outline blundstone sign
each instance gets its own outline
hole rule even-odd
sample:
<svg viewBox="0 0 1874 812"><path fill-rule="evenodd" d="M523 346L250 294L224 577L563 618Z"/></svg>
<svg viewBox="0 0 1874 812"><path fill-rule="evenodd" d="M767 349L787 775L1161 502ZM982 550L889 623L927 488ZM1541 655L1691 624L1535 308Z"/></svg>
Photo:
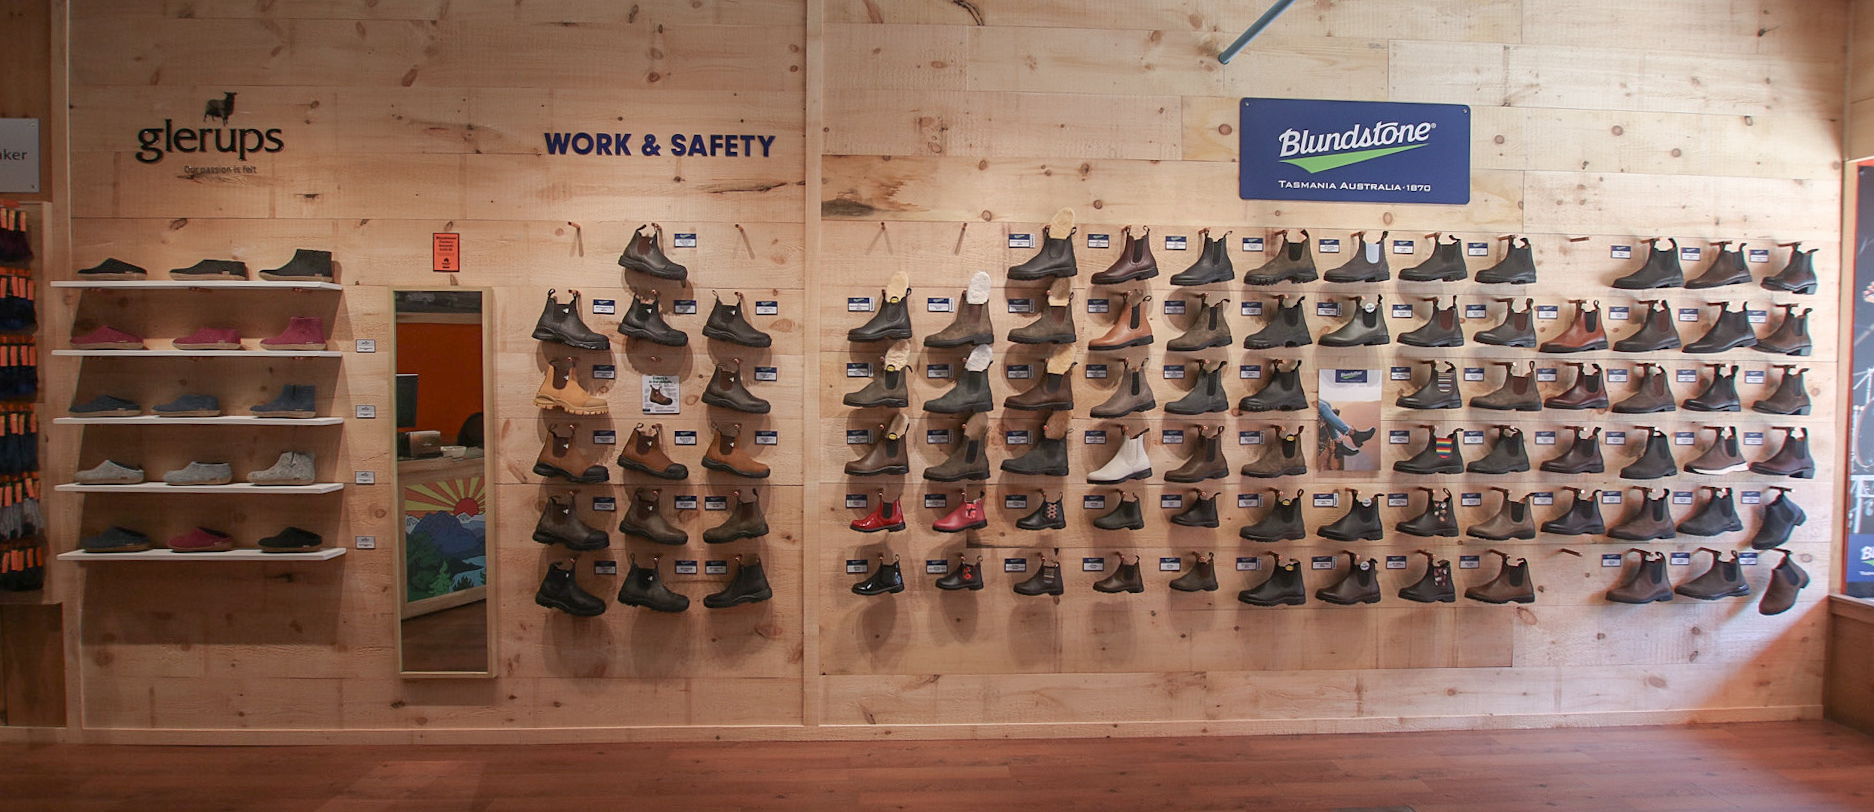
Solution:
<svg viewBox="0 0 1874 812"><path fill-rule="evenodd" d="M1240 196L1245 199L1462 204L1470 202L1470 108L1462 105L1361 102L1243 98L1240 119Z"/></svg>

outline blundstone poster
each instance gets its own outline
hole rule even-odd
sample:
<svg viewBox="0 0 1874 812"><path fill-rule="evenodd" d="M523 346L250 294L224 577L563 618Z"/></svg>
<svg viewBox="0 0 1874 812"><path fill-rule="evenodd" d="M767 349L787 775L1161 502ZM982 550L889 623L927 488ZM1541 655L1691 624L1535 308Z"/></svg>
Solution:
<svg viewBox="0 0 1874 812"><path fill-rule="evenodd" d="M1244 98L1241 103L1240 136L1240 197L1244 199L1400 203L1467 204L1470 199L1470 108L1466 105Z"/></svg>

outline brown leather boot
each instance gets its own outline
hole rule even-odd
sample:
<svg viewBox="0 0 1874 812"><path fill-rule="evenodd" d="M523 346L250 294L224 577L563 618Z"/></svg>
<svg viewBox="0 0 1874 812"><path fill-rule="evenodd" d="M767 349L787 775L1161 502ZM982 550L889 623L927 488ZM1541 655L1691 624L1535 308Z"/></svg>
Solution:
<svg viewBox="0 0 1874 812"><path fill-rule="evenodd" d="M1149 385L1145 380L1142 368L1134 368L1130 359L1124 359L1124 371L1119 384L1107 400L1090 410L1090 415L1095 418L1108 419L1121 417L1132 413L1150 410L1156 406L1155 397Z"/></svg>
<svg viewBox="0 0 1874 812"><path fill-rule="evenodd" d="M770 473L769 467L754 460L741 436L744 431L741 423L712 426L716 435L702 461L703 467L751 478L767 478Z"/></svg>
<svg viewBox="0 0 1874 812"><path fill-rule="evenodd" d="M1534 588L1526 558L1516 558L1513 564L1507 553L1493 550L1491 552L1501 557L1501 568L1497 576L1487 583L1467 589L1464 596L1469 599L1492 604L1519 603L1534 603Z"/></svg>
<svg viewBox="0 0 1874 812"><path fill-rule="evenodd" d="M575 441L578 425L569 422L547 425L549 439L544 445L533 468L534 473L541 476L579 483L600 483L609 481L609 472L601 460L594 455L592 449L578 447Z"/></svg>
<svg viewBox="0 0 1874 812"><path fill-rule="evenodd" d="M660 510L660 490L651 488L636 488L632 505L621 520L618 529L624 534L663 544L677 546L687 543L687 533L671 525Z"/></svg>
<svg viewBox="0 0 1874 812"><path fill-rule="evenodd" d="M603 398L587 392L576 380L577 359L567 356L550 359L550 368L534 399L535 406L544 409L559 409L575 415L602 415L608 413L608 405Z"/></svg>
<svg viewBox="0 0 1874 812"><path fill-rule="evenodd" d="M741 370L742 363L740 358L735 358L732 365L717 363L714 374L701 397L703 403L752 414L767 414L771 409L771 403L755 395L746 388Z"/></svg>
<svg viewBox="0 0 1874 812"><path fill-rule="evenodd" d="M1137 280L1148 279L1158 276L1159 270L1150 248L1150 227L1143 228L1143 235L1134 236L1131 226L1126 226L1123 231L1124 243L1119 257L1107 269L1092 276L1090 281L1096 285L1112 285Z"/></svg>
<svg viewBox="0 0 1874 812"><path fill-rule="evenodd" d="M1195 483L1213 479L1221 479L1229 476L1230 466L1223 454L1222 439L1224 426L1217 426L1208 431L1200 425L1195 431L1198 436L1198 449L1179 467L1165 474L1165 481L1175 483Z"/></svg>
<svg viewBox="0 0 1874 812"><path fill-rule="evenodd" d="M1568 362L1575 370L1574 381L1567 390L1544 401L1546 408L1574 410L1609 408L1610 402L1604 383L1604 374L1601 365L1576 362ZM1586 372L1588 365L1593 367L1593 373Z"/></svg>
<svg viewBox="0 0 1874 812"><path fill-rule="evenodd" d="M1562 334L1540 345L1540 352L1568 353L1608 349L1608 340L1601 318L1598 300L1594 301L1592 310L1588 306L1588 300L1570 300L1575 306L1574 319Z"/></svg>
<svg viewBox="0 0 1874 812"><path fill-rule="evenodd" d="M731 494L734 501L730 514L722 523L703 532L703 540L709 544L722 544L745 538L754 538L766 535L769 530L760 502L758 489L751 487L746 494L738 489Z"/></svg>
<svg viewBox="0 0 1874 812"><path fill-rule="evenodd" d="M890 424L879 424L879 437L860 459L849 461L844 468L845 474L853 476L900 475L908 473L908 454L905 434L908 422L902 414L896 414Z"/></svg>
<svg viewBox="0 0 1874 812"><path fill-rule="evenodd" d="M1058 372L1049 370L1028 389L1004 399L1003 406L1008 409L1032 411L1049 410L1072 410L1074 403L1071 372L1076 363L1070 361L1064 370Z"/></svg>
<svg viewBox="0 0 1874 812"><path fill-rule="evenodd" d="M1136 291L1120 293L1122 307L1118 319L1105 335L1089 343L1088 349L1094 351L1115 351L1134 346L1151 344L1154 340L1151 325L1144 312L1144 306L1152 300L1151 295Z"/></svg>
<svg viewBox="0 0 1874 812"><path fill-rule="evenodd" d="M1077 339L1076 328L1071 310L1073 295L1064 283L1070 281L1063 278L1056 283L1056 288L1062 289L1058 294L1052 289L1047 297L1044 311L1038 319L1026 325L1012 329L1008 333L1009 341L1019 344L1073 344Z"/></svg>
<svg viewBox="0 0 1874 812"><path fill-rule="evenodd" d="M648 474L662 479L673 480L687 479L688 473L687 467L671 460L664 452L661 441L661 424L653 424L648 427L641 423L634 427L631 437L625 442L616 463L622 468Z"/></svg>

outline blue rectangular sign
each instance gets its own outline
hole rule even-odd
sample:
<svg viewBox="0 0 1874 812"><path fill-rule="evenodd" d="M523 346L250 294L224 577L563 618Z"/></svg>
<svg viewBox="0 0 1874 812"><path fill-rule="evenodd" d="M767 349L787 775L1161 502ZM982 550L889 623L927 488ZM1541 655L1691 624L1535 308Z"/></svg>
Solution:
<svg viewBox="0 0 1874 812"><path fill-rule="evenodd" d="M1240 195L1242 199L1401 203L1466 204L1470 199L1470 108L1466 105L1244 98L1240 106Z"/></svg>

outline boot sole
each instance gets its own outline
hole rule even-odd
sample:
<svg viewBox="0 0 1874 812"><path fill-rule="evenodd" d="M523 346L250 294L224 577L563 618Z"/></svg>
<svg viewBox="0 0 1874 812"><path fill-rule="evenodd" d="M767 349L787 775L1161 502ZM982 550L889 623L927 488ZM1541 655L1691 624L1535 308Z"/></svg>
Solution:
<svg viewBox="0 0 1874 812"><path fill-rule="evenodd" d="M1759 471L1755 471L1749 464L1740 462L1736 464L1719 468L1712 468L1687 466L1685 470L1690 473L1705 475L1719 475L1742 472L1750 469L1755 473L1764 473Z"/></svg>
<svg viewBox="0 0 1874 812"><path fill-rule="evenodd" d="M876 592L868 592L860 591L856 586L852 591L856 594L869 597L886 594L893 594L902 593L906 588L902 585L895 585Z"/></svg>
<svg viewBox="0 0 1874 812"><path fill-rule="evenodd" d="M1378 340L1374 340L1370 339L1357 342L1345 343L1334 341L1325 338L1320 342L1320 346L1332 348L1344 348L1374 346L1381 346L1391 343L1389 338L1382 337Z"/></svg>
<svg viewBox="0 0 1874 812"><path fill-rule="evenodd" d="M1174 343L1168 343L1166 349L1172 352L1192 353L1219 347L1229 347L1234 341L1226 336L1222 341L1214 341L1199 345L1178 345Z"/></svg>
<svg viewBox="0 0 1874 812"><path fill-rule="evenodd" d="M1578 347L1560 347L1547 344L1542 345L1538 352L1561 354L1566 354L1608 349L1608 345L1603 339ZM1521 346L1505 344L1504 346Z"/></svg>
<svg viewBox="0 0 1874 812"><path fill-rule="evenodd" d="M1465 344L1461 338L1455 339L1443 340L1435 342L1428 342L1409 340L1402 336L1398 343L1403 345L1424 348L1446 348L1460 347Z"/></svg>
<svg viewBox="0 0 1874 812"><path fill-rule="evenodd" d="M1333 271L1322 276L1323 281L1334 284L1376 283L1391 280L1390 274L1380 275L1354 276L1336 275Z"/></svg>
<svg viewBox="0 0 1874 812"><path fill-rule="evenodd" d="M772 589L765 589L758 593L736 597L721 601L711 602L711 596L705 597L703 605L707 608L727 608L740 605L765 601L772 598Z"/></svg>
<svg viewBox="0 0 1874 812"><path fill-rule="evenodd" d="M1772 409L1761 408L1761 403L1751 405L1752 411L1765 414L1786 415L1810 415L1812 406L1803 406L1790 411L1779 411Z"/></svg>
<svg viewBox="0 0 1874 812"><path fill-rule="evenodd" d="M1037 532L1044 530L1056 530L1065 528L1065 521L1055 524L1048 524L1037 526L1024 526L1018 522L1016 526L1018 529Z"/></svg>
<svg viewBox="0 0 1874 812"><path fill-rule="evenodd" d="M1250 412L1289 411L1301 411L1308 407L1304 404L1282 404L1274 405L1254 404L1239 402L1238 407L1241 411ZM1458 408L1454 406L1446 408Z"/></svg>
<svg viewBox="0 0 1874 812"><path fill-rule="evenodd" d="M544 608L555 609L577 617L595 617L603 614L603 609L597 612L586 613L577 611L562 602L543 597L537 594L535 598L536 604Z"/></svg>
<svg viewBox="0 0 1874 812"><path fill-rule="evenodd" d="M1533 276L1521 276L1502 278L1491 277L1486 279L1486 273L1481 272L1475 277L1474 281L1481 284L1516 284L1520 285L1533 284L1538 280Z"/></svg>
<svg viewBox="0 0 1874 812"><path fill-rule="evenodd" d="M1488 541L1523 540L1530 540L1535 538L1536 534L1533 530L1525 534L1520 533L1502 536L1490 535L1482 535L1474 533L1467 533L1470 537Z"/></svg>
<svg viewBox="0 0 1874 812"><path fill-rule="evenodd" d="M535 330L531 337L537 340L552 342L579 349L592 350L604 350L610 348L610 341L602 341L595 342L591 341L581 342L572 340L549 331Z"/></svg>
<svg viewBox="0 0 1874 812"><path fill-rule="evenodd" d="M1247 540L1263 543L1277 543L1285 541L1303 540L1306 537L1276 537L1264 538L1250 535L1246 535L1239 531L1239 536Z"/></svg>
<svg viewBox="0 0 1874 812"><path fill-rule="evenodd" d="M1505 342L1492 341L1481 336L1476 337L1476 341L1481 344L1514 348L1532 348L1536 347L1536 342L1532 339L1521 339Z"/></svg>
<svg viewBox="0 0 1874 812"><path fill-rule="evenodd" d="M1606 401L1595 402L1583 404L1558 404L1545 401L1545 408L1560 410L1591 410L1606 409L1610 407L1610 402Z"/></svg>
<svg viewBox="0 0 1874 812"><path fill-rule="evenodd" d="M710 469L729 473L746 478L763 479L770 477L771 470L763 470L759 472L746 472L738 470L727 464L705 458L702 462L703 467Z"/></svg>
<svg viewBox="0 0 1874 812"><path fill-rule="evenodd" d="M679 472L672 474L653 470L646 466L633 462L629 462L621 458L616 462L622 469L646 474L660 479L671 480L680 480L687 479L688 475L687 467L679 466Z"/></svg>
<svg viewBox="0 0 1874 812"><path fill-rule="evenodd" d="M1014 281L1036 281L1056 277L1076 277L1079 269L1075 268L1059 268L1040 271L1031 271L1017 272L1012 269L1007 273L1007 279Z"/></svg>
<svg viewBox="0 0 1874 812"><path fill-rule="evenodd" d="M574 407L559 401L550 398L536 397L534 402L535 407L543 409L557 409L571 414L584 416L603 415L608 413L609 409L608 405L601 405L597 407L585 408Z"/></svg>
<svg viewBox="0 0 1874 812"><path fill-rule="evenodd" d="M1112 531L1117 530L1142 530L1145 524L1141 521L1137 523L1131 523L1109 526L1101 525L1096 522L1094 524L1095 529Z"/></svg>
<svg viewBox="0 0 1874 812"><path fill-rule="evenodd" d="M1474 399L1470 405L1474 408L1496 411L1538 412L1544 409L1543 404L1520 404L1508 406L1503 406L1479 404Z"/></svg>
<svg viewBox="0 0 1874 812"><path fill-rule="evenodd" d="M934 531L945 533L955 533L984 528L988 525L985 519L970 524L959 527L953 529L933 526Z"/></svg>
<svg viewBox="0 0 1874 812"><path fill-rule="evenodd" d="M646 331L633 329L628 331L622 324L617 331L620 335L630 338L642 340L663 346L679 347L688 345L688 334L678 333L677 338L673 340L660 338ZM589 349L605 349L609 347L609 343L603 347L595 347ZM535 338L542 338L536 334Z"/></svg>
<svg viewBox="0 0 1874 812"><path fill-rule="evenodd" d="M1682 347L1681 343L1673 342L1657 345L1640 346L1617 343L1613 345L1613 352L1629 354L1655 352L1673 349L1678 349ZM1686 352L1700 352L1696 350L1686 350Z"/></svg>
<svg viewBox="0 0 1874 812"><path fill-rule="evenodd" d="M1222 283L1234 280L1234 273L1227 275L1201 278L1185 277L1181 274L1176 274L1168 279L1173 286L1188 287Z"/></svg>
<svg viewBox="0 0 1874 812"><path fill-rule="evenodd" d="M687 603L681 608L672 609L655 606L649 603L632 600L627 600L621 597L617 601L622 605L650 609L650 610L669 614L680 613L686 611L689 607Z"/></svg>
<svg viewBox="0 0 1874 812"><path fill-rule="evenodd" d="M1661 597L1659 597L1637 600L1628 600L1605 595L1605 601L1629 605L1643 605L1655 602L1669 602L1673 600L1671 592Z"/></svg>
<svg viewBox="0 0 1874 812"><path fill-rule="evenodd" d="M1295 598L1288 598L1272 601L1255 600L1244 598L1239 595L1239 601L1252 606L1267 607L1304 605L1306 601L1305 597Z"/></svg>
<svg viewBox="0 0 1874 812"><path fill-rule="evenodd" d="M956 476L952 476L940 474L932 475L927 468L923 478L928 481L943 482L974 481L981 481L989 479L989 473L985 471L975 471Z"/></svg>
<svg viewBox="0 0 1874 812"><path fill-rule="evenodd" d="M908 408L908 398L898 398L871 402L858 402L850 400L842 400L842 405L857 408Z"/></svg>
<svg viewBox="0 0 1874 812"><path fill-rule="evenodd" d="M1529 472L1529 466L1526 465L1499 471L1493 470L1484 470L1473 467L1467 467L1466 473L1481 475L1505 475L1511 473L1518 473Z"/></svg>
<svg viewBox="0 0 1874 812"><path fill-rule="evenodd" d="M913 331L908 328L890 330L886 332L871 336L849 332L848 341L855 343L869 343L888 340L898 340L909 339L913 337Z"/></svg>
<svg viewBox="0 0 1874 812"><path fill-rule="evenodd" d="M1067 467L1054 468L1039 470L1029 471L1010 468L1004 465L1000 468L1003 472L1020 475L1044 476L1059 477L1066 476L1069 472Z"/></svg>
<svg viewBox="0 0 1874 812"><path fill-rule="evenodd" d="M292 553L314 551L322 548L322 544L308 544L310 545L270 547L260 547L261 552L266 553Z"/></svg>
<svg viewBox="0 0 1874 812"><path fill-rule="evenodd" d="M1750 466L1750 472L1770 476L1784 476L1801 479L1813 479L1815 471L1814 467L1796 470L1787 474L1775 471L1763 470L1754 464Z"/></svg>
<svg viewBox="0 0 1874 812"><path fill-rule="evenodd" d="M1578 470L1565 470L1557 468L1549 468L1545 463L1539 470L1546 473L1569 474L1600 474L1605 472L1605 468L1604 464Z"/></svg>
<svg viewBox="0 0 1874 812"><path fill-rule="evenodd" d="M1675 594L1692 599L1710 601L1738 597L1746 597L1752 594L1747 586L1741 589L1735 589L1719 594L1707 596L1697 595L1691 594L1681 591L1675 589Z"/></svg>
<svg viewBox="0 0 1874 812"><path fill-rule="evenodd" d="M707 531L703 536L704 544L725 544L744 539L761 537L768 534L769 530L765 527L758 532L754 531L739 531L727 537L716 537L712 538Z"/></svg>
<svg viewBox="0 0 1874 812"><path fill-rule="evenodd" d="M1517 596L1500 600L1495 600L1478 597L1467 594L1466 598L1483 603L1495 605L1503 605L1511 603L1524 604L1530 604L1534 602L1533 596Z"/></svg>
<svg viewBox="0 0 1874 812"><path fill-rule="evenodd" d="M1306 475L1307 471L1305 467L1286 468L1279 472L1259 472L1241 471L1240 473L1244 476L1261 479L1268 479L1292 476Z"/></svg>
<svg viewBox="0 0 1874 812"><path fill-rule="evenodd" d="M140 280L147 279L147 274L143 273L86 273L80 272L77 277L81 281L106 281L129 280Z"/></svg>
<svg viewBox="0 0 1874 812"><path fill-rule="evenodd" d="M270 281L295 282L323 282L330 283L334 281L334 276L330 274L282 274L269 271L262 271L257 274L259 279Z"/></svg>
<svg viewBox="0 0 1874 812"><path fill-rule="evenodd" d="M1152 470L1148 468L1141 471L1134 472L1122 477L1115 479L1096 479L1090 476L1087 480L1089 484L1110 485L1121 483L1137 479L1148 479L1152 474Z"/></svg>
<svg viewBox="0 0 1874 812"><path fill-rule="evenodd" d="M1013 343L1027 345L1064 344L1073 344L1076 340L1077 336L1049 337L1045 338L1017 337L1012 331L1008 340Z"/></svg>
<svg viewBox="0 0 1874 812"><path fill-rule="evenodd" d="M1211 520L1206 522L1184 521L1174 516L1170 521L1174 524L1191 527L1216 528L1220 526L1220 522L1216 520Z"/></svg>
<svg viewBox="0 0 1874 812"><path fill-rule="evenodd" d="M1271 286L1286 283L1304 283L1313 282L1319 279L1318 274L1310 273L1290 274L1279 276L1263 276L1247 275L1243 278L1246 284L1254 286Z"/></svg>
<svg viewBox="0 0 1874 812"><path fill-rule="evenodd" d="M855 526L850 526L853 531L864 533L889 532L901 531L906 529L906 525L903 521L895 524L880 527L866 528L862 528Z"/></svg>
<svg viewBox="0 0 1874 812"><path fill-rule="evenodd" d="M1374 604L1380 601L1380 597L1375 597L1368 599L1358 599L1350 601L1339 600L1330 598L1317 594L1316 598L1324 603L1344 606Z"/></svg>
<svg viewBox="0 0 1874 812"><path fill-rule="evenodd" d="M1711 407L1691 401L1687 401L1683 406L1689 411L1694 411L1710 413L1717 413L1724 412L1726 413L1741 412L1741 404L1726 404L1715 407Z"/></svg>
<svg viewBox="0 0 1874 812"><path fill-rule="evenodd" d="M655 278L676 281L683 281L687 279L687 269L675 272L661 272L652 269L648 266L635 261L628 261L621 258L617 264L627 270L643 274Z"/></svg>
<svg viewBox="0 0 1874 812"><path fill-rule="evenodd" d="M702 331L705 337L743 346L755 348L766 348L771 346L772 342L771 337L764 336L763 339L752 342L745 342L730 333L705 326ZM909 337L908 333L905 337Z"/></svg>
<svg viewBox="0 0 1874 812"><path fill-rule="evenodd" d="M927 337L924 342L924 347L936 349L949 349L967 346L984 345L993 344L995 338L991 335L982 337L972 337L961 340L934 340L934 337Z"/></svg>
<svg viewBox="0 0 1874 812"><path fill-rule="evenodd" d="M1003 404L1004 408L1025 411L1055 411L1070 410L1074 407L1072 401L1057 401L1035 404L1016 404L1005 400Z"/></svg>
<svg viewBox="0 0 1874 812"><path fill-rule="evenodd" d="M1138 338L1123 343L1102 345L1089 343L1088 350L1098 352L1111 352L1125 349L1136 346L1151 345L1154 341L1154 337L1150 336Z"/></svg>
<svg viewBox="0 0 1874 812"><path fill-rule="evenodd" d="M758 408L745 408L736 405L723 398L706 393L701 398L703 403L749 414L769 414L771 409L771 404L765 402Z"/></svg>
<svg viewBox="0 0 1874 812"><path fill-rule="evenodd" d="M983 584L979 581L965 585L957 586L944 586L939 583L938 588L947 591L969 590L972 591L982 590Z"/></svg>
<svg viewBox="0 0 1874 812"><path fill-rule="evenodd" d="M603 477L598 477L582 475L574 475L560 468L537 462L531 471L536 475L581 484L591 484L609 482L609 476Z"/></svg>
<svg viewBox="0 0 1874 812"><path fill-rule="evenodd" d="M846 468L845 473L850 476L907 475L909 470L908 465L894 465L874 470L866 471L857 471Z"/></svg>
<svg viewBox="0 0 1874 812"><path fill-rule="evenodd" d="M1432 275L1415 275L1408 271L1400 273L1400 281L1417 282L1444 282L1463 281L1468 278L1468 272L1448 272Z"/></svg>
<svg viewBox="0 0 1874 812"><path fill-rule="evenodd" d="M1434 598L1426 599L1409 597L1402 593L1398 596L1405 600L1422 603L1454 603L1456 599L1454 595L1448 596L1442 595Z"/></svg>
<svg viewBox="0 0 1874 812"><path fill-rule="evenodd" d="M245 280L249 278L243 274L223 273L180 274L171 270L168 275L172 280L183 281Z"/></svg>
<svg viewBox="0 0 1874 812"><path fill-rule="evenodd" d="M589 545L579 544L542 532L536 531L531 535L532 540L538 543L547 545L558 544L563 546L570 550L581 551L591 551L609 548L609 542L597 545Z"/></svg>
<svg viewBox="0 0 1874 812"><path fill-rule="evenodd" d="M1190 476L1178 476L1169 474L1165 477L1167 482L1182 484L1194 484L1210 480L1227 478L1229 474L1226 470L1194 477Z"/></svg>
<svg viewBox="0 0 1874 812"><path fill-rule="evenodd" d="M1756 343L1755 338L1745 341L1718 346L1700 346L1695 344L1684 348L1684 352L1690 354L1713 354L1746 347L1754 347Z"/></svg>
<svg viewBox="0 0 1874 812"><path fill-rule="evenodd" d="M662 539L654 537L642 531L636 530L629 530L621 526L618 531L629 537L637 538L668 546L684 546L687 542L687 536L672 540Z"/></svg>
<svg viewBox="0 0 1874 812"><path fill-rule="evenodd" d="M1092 285L1117 285L1135 281L1150 279L1159 276L1159 271L1156 267L1148 270L1118 276L1108 277L1103 273L1093 275L1089 280Z"/></svg>
<svg viewBox="0 0 1874 812"><path fill-rule="evenodd" d="M1676 404L1663 404L1655 407L1641 409L1629 407L1625 408L1619 405L1614 405L1611 410L1615 414L1649 414L1676 411Z"/></svg>
<svg viewBox="0 0 1874 812"><path fill-rule="evenodd" d="M1789 351L1772 348L1765 349L1762 344L1752 345L1754 349L1770 354L1777 354L1801 357L1806 357L1811 355L1813 347L1804 347Z"/></svg>
<svg viewBox="0 0 1874 812"><path fill-rule="evenodd" d="M1102 589L1095 585L1095 591L1104 594L1119 594L1123 593L1134 594L1139 594L1144 591L1142 586L1137 588L1109 589Z"/></svg>
<svg viewBox="0 0 1874 812"><path fill-rule="evenodd" d="M1145 412L1155 408L1155 404L1146 404L1135 408L1120 412L1103 412L1095 410L1090 412L1091 417L1099 419L1116 419L1132 414Z"/></svg>

